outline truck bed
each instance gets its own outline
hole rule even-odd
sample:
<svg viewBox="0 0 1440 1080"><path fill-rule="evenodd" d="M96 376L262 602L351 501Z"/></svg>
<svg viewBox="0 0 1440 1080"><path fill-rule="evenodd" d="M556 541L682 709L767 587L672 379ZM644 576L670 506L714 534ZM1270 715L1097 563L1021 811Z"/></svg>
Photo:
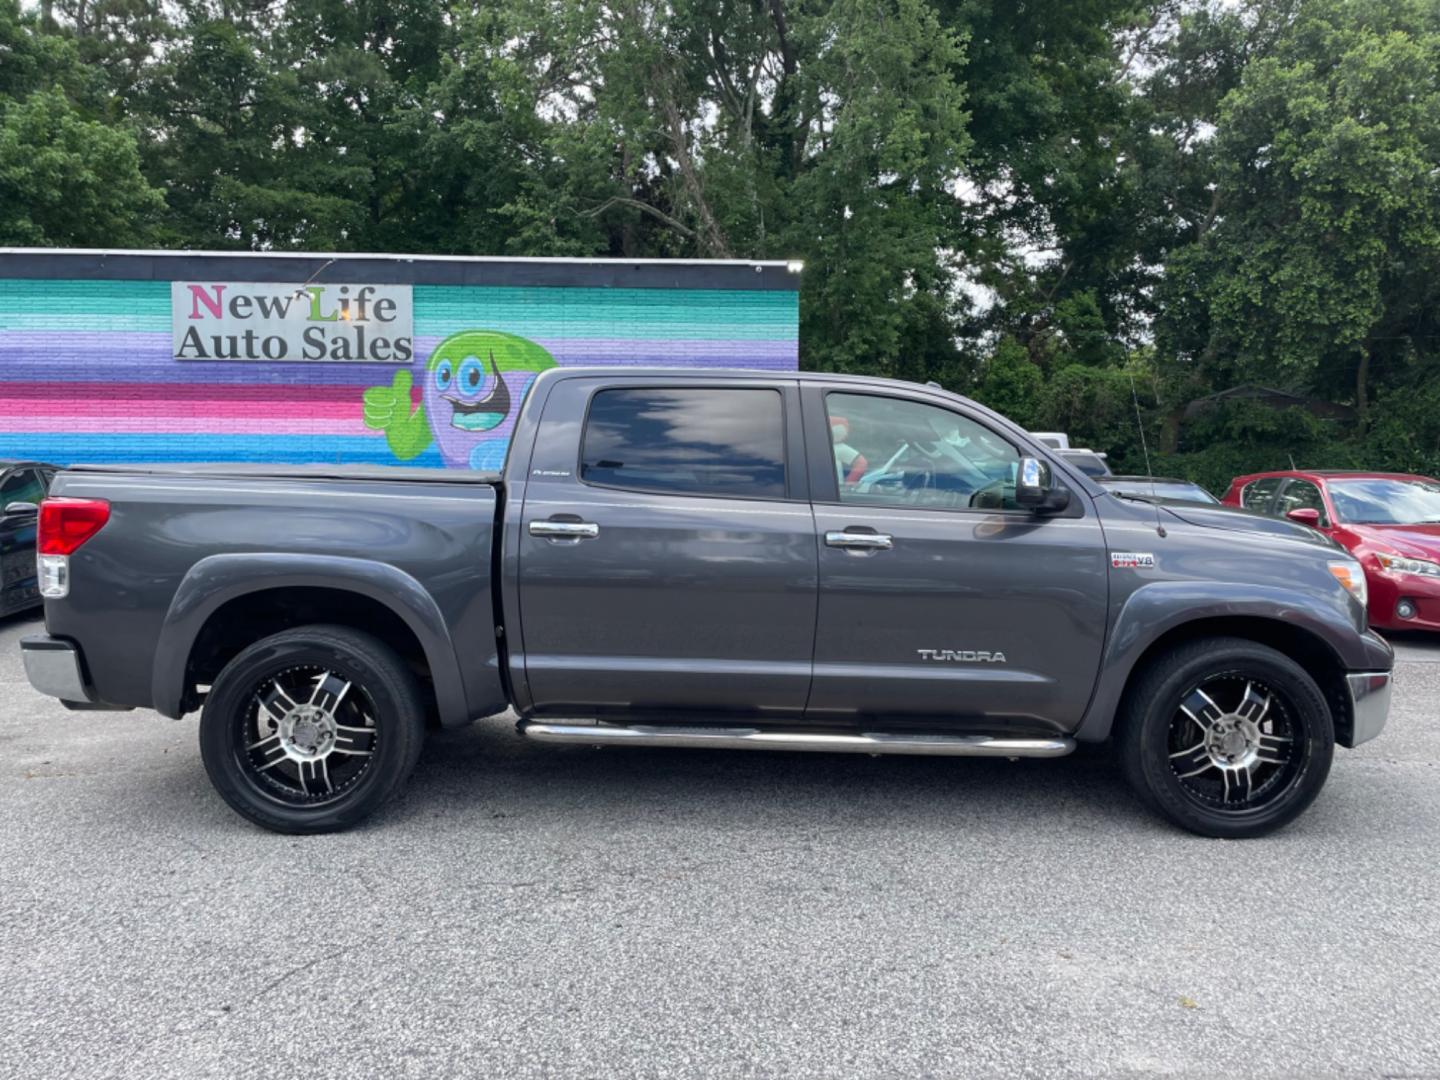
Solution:
<svg viewBox="0 0 1440 1080"><path fill-rule="evenodd" d="M439 716L448 724L503 710L506 703L497 657L492 569L501 494L498 474L370 465L182 464L76 465L57 475L51 495L107 500L111 522L71 558L72 593L47 605L48 630L83 645L93 700L178 715L196 707L199 691L215 674L210 658L260 620L285 624L336 619L343 610L376 633L390 633L428 671Z"/></svg>

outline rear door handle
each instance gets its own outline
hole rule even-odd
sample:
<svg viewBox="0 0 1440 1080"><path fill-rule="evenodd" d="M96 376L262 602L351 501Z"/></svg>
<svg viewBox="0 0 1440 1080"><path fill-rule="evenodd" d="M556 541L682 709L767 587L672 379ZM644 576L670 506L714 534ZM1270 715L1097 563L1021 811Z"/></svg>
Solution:
<svg viewBox="0 0 1440 1080"><path fill-rule="evenodd" d="M529 534L538 537L569 539L574 540L596 538L599 533L599 526L593 523L581 522L533 520L529 523Z"/></svg>
<svg viewBox="0 0 1440 1080"><path fill-rule="evenodd" d="M869 533L860 533L841 531L826 531L825 542L827 546L849 549L878 550L888 550L893 548L893 539L889 534Z"/></svg>

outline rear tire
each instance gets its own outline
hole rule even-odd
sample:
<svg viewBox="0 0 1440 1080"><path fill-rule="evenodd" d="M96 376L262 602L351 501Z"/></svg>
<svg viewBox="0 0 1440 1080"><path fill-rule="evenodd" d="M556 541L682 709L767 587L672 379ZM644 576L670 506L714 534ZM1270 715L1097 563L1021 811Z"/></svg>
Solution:
<svg viewBox="0 0 1440 1080"><path fill-rule="evenodd" d="M1117 721L1116 741L1122 771L1143 802L1182 828L1209 837L1242 838L1262 836L1288 824L1312 803L1326 780L1334 754L1333 718L1325 697L1310 675L1286 655L1251 640L1211 637L1183 644L1153 660L1127 694Z"/></svg>
<svg viewBox="0 0 1440 1080"><path fill-rule="evenodd" d="M279 632L250 646L234 658L216 678L202 712L199 731L201 757L215 789L236 812L264 828L287 834L323 833L350 828L374 811L397 791L413 769L423 744L425 705L414 676L395 652L374 636L342 626L312 625Z"/></svg>

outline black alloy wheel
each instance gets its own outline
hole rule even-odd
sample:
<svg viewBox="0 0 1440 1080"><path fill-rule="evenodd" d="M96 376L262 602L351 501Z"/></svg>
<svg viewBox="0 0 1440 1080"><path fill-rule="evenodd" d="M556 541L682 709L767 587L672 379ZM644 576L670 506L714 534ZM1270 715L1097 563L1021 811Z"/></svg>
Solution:
<svg viewBox="0 0 1440 1080"><path fill-rule="evenodd" d="M256 824L284 833L319 833L347 828L370 814L402 785L418 758L424 735L425 705L413 674L395 652L373 636L345 627L318 625L288 630L263 639L237 655L218 676L206 700L200 723L201 756L214 786L231 807Z"/></svg>
<svg viewBox="0 0 1440 1080"><path fill-rule="evenodd" d="M1210 638L1189 642L1155 659L1131 686L1117 718L1116 741L1122 770L1141 799L1180 827L1207 836L1235 838L1262 836L1287 824L1313 802L1327 778L1334 754L1334 726L1329 703L1311 675L1287 655L1257 642L1233 638Z"/></svg>

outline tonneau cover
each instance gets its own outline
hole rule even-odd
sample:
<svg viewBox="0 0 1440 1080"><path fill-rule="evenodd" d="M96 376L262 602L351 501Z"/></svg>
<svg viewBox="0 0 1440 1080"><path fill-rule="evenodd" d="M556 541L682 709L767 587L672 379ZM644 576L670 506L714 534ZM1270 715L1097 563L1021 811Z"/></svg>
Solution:
<svg viewBox="0 0 1440 1080"><path fill-rule="evenodd" d="M362 464L345 465L325 464L169 463L82 464L65 467L67 472L134 474L169 476L198 476L222 479L323 479L408 482L500 484L502 477L499 472Z"/></svg>

